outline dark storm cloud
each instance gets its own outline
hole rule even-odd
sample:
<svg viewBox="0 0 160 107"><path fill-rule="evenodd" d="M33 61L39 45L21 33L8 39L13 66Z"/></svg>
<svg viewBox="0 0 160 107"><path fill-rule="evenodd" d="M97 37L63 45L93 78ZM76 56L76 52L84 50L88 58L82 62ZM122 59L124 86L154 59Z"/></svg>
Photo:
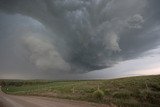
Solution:
<svg viewBox="0 0 160 107"><path fill-rule="evenodd" d="M0 10L5 13L13 15L18 13L19 14L27 16L39 21L39 22L43 24L50 33L48 34L40 32L40 31L21 34L25 36L21 40L25 46L26 50L28 53L28 59L38 68L45 71L50 71L54 70L59 71L69 71L82 72L106 68L111 66L121 60L125 60L137 57L144 52L157 46L160 39L160 35L156 32L152 32L160 23L159 19L160 15L160 9L158 6L159 0L0 0ZM0 20L5 22L5 18Z"/></svg>

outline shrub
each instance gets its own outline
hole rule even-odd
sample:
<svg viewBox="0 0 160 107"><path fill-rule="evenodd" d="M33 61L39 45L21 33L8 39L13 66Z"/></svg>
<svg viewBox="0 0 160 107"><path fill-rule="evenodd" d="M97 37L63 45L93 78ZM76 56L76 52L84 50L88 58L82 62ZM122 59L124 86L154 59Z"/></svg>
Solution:
<svg viewBox="0 0 160 107"><path fill-rule="evenodd" d="M96 90L93 88L88 88L84 90L86 93L92 93Z"/></svg>
<svg viewBox="0 0 160 107"><path fill-rule="evenodd" d="M118 91L113 93L113 97L116 98L120 98L127 99L131 97L132 93L130 91L126 90L120 90Z"/></svg>
<svg viewBox="0 0 160 107"><path fill-rule="evenodd" d="M153 104L160 104L160 92L152 91L153 90L143 89L145 90L141 90L140 93L140 98L142 102L146 102L146 101Z"/></svg>
<svg viewBox="0 0 160 107"><path fill-rule="evenodd" d="M156 91L160 91L160 85L157 83L150 83L148 86L152 89L150 90Z"/></svg>
<svg viewBox="0 0 160 107"><path fill-rule="evenodd" d="M104 91L105 95L110 95L110 89L105 89Z"/></svg>
<svg viewBox="0 0 160 107"><path fill-rule="evenodd" d="M101 101L102 101L104 96L104 92L101 90L99 89L93 92L93 96L96 100Z"/></svg>
<svg viewBox="0 0 160 107"><path fill-rule="evenodd" d="M0 86L5 87L6 86L6 82L5 81L1 81L0 84Z"/></svg>

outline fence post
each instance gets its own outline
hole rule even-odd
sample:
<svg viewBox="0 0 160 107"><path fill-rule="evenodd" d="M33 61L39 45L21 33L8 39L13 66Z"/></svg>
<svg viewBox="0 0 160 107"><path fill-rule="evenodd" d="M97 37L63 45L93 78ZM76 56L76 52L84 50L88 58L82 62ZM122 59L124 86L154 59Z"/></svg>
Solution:
<svg viewBox="0 0 160 107"><path fill-rule="evenodd" d="M72 93L75 93L74 85L73 84Z"/></svg>

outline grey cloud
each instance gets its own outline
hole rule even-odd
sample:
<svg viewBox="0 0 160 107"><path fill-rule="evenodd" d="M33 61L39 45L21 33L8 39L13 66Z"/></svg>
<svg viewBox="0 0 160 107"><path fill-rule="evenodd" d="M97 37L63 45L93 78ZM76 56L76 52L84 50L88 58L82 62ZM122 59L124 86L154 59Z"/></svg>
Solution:
<svg viewBox="0 0 160 107"><path fill-rule="evenodd" d="M142 28L142 25L144 21L143 16L142 16L139 14L135 14L135 15L129 18L127 22L128 22L128 24L129 28L133 28L138 29Z"/></svg>
<svg viewBox="0 0 160 107"><path fill-rule="evenodd" d="M32 62L40 67L42 67L51 71L55 68L59 69L59 66L63 66L62 69L65 68L72 71L82 72L105 68L113 65L121 60L131 59L136 57L142 53L156 46L160 36L154 33L150 32L154 26L157 26L159 9L156 5L157 0L150 1L148 0L123 0L119 1L113 0L53 0L55 1L49 0L0 0L0 10L9 14L15 14L17 13L34 18L44 25L47 30L53 32L49 34L41 34L47 38L51 41L43 42L42 38L37 38L34 36L25 38L31 54L30 58L35 61ZM55 62L54 54L58 55L57 60L61 62ZM38 49L38 54L34 54L36 49Z"/></svg>
<svg viewBox="0 0 160 107"><path fill-rule="evenodd" d="M106 47L105 48L106 50L110 50L114 52L118 52L121 51L121 50L118 43L119 39L116 33L114 32L109 32L104 39L106 40L105 43Z"/></svg>
<svg viewBox="0 0 160 107"><path fill-rule="evenodd" d="M29 52L29 57L30 61L34 64L40 69L43 71L46 71L51 69L55 71L69 71L70 69L70 68L69 64L66 63L59 54L56 50L54 46L51 42L44 38L36 37L37 34L32 34L34 33L30 34L28 35L30 36L25 37L27 36L23 37L23 39L24 43L27 48L28 49L30 53Z"/></svg>

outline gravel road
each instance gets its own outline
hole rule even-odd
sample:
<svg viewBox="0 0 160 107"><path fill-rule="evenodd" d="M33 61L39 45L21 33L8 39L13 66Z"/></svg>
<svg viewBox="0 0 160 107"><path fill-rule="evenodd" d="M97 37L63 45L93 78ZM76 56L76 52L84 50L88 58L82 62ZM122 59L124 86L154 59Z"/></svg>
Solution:
<svg viewBox="0 0 160 107"><path fill-rule="evenodd" d="M27 96L22 96L10 95L6 94L1 91L0 92L0 107L112 107L114 106L104 105L98 104L86 102L80 101L65 100L63 99L49 98L43 97Z"/></svg>

